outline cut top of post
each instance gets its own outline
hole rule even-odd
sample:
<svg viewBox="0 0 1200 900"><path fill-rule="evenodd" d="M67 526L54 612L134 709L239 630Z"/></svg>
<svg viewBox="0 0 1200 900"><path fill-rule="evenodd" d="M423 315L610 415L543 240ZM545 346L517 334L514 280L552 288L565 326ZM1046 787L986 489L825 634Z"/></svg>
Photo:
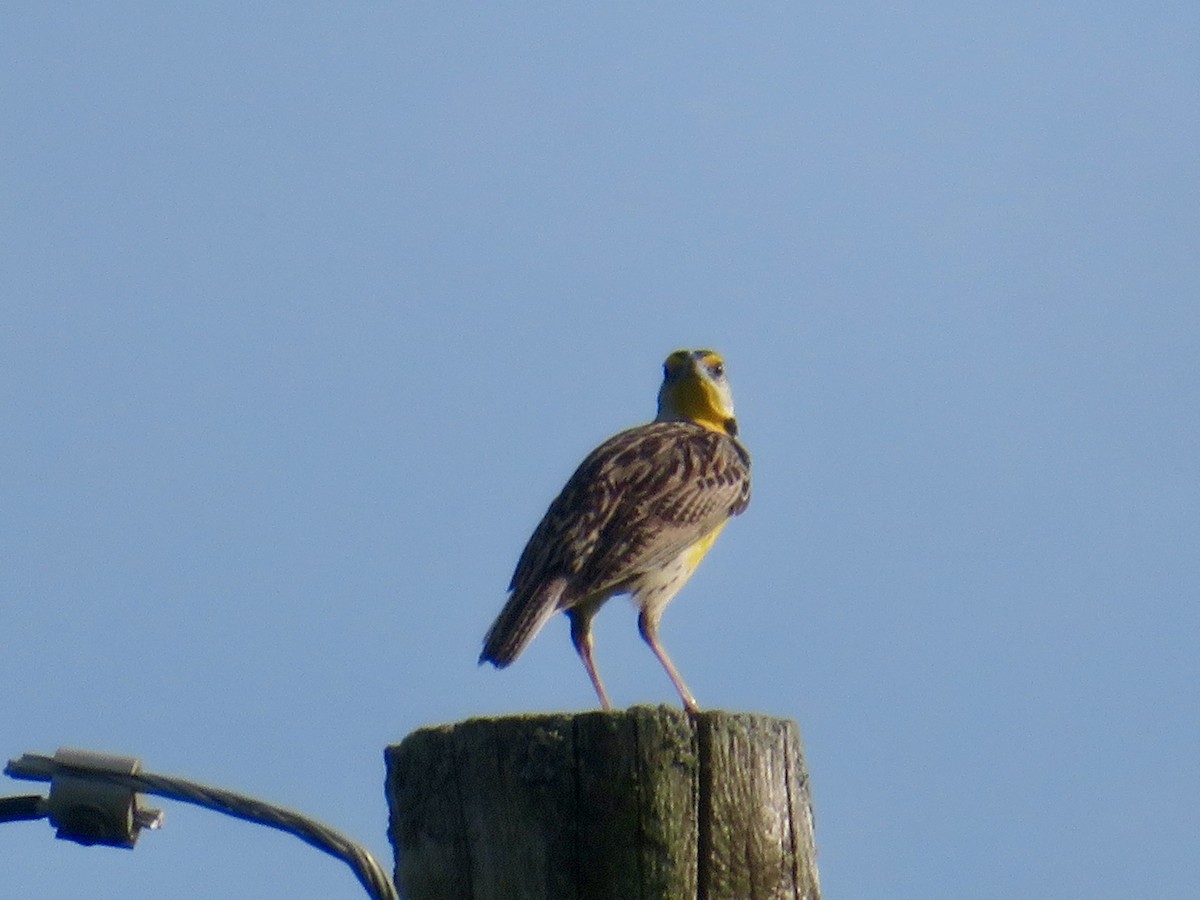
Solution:
<svg viewBox="0 0 1200 900"><path fill-rule="evenodd" d="M794 722L759 715L713 711L692 715L667 707L636 707L622 711L480 719L418 730L387 751L390 836L396 852L396 881L402 897L425 898L664 898L778 898L819 900L811 799L798 728Z"/></svg>

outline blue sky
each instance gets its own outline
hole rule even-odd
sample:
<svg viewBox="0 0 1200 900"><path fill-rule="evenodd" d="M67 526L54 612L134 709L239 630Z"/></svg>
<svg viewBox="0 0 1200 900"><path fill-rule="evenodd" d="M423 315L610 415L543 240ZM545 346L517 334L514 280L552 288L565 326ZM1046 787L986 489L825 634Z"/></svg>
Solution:
<svg viewBox="0 0 1200 900"><path fill-rule="evenodd" d="M1198 891L1200 568L1200 375L1200 8L1193 3L929 4L577 5L22 3L6 6L0 31L0 226L6 258L0 269L1 757L74 746L141 756L147 769L213 783L305 811L363 842L389 865L381 751L417 727L479 715L592 708L595 699L559 620L508 670L476 667L477 652L528 533L581 457L608 434L651 417L662 358L677 347L715 347L725 355L754 469L754 498L665 615L662 636L701 705L796 718L808 744L825 894L842 900L1183 897ZM342 866L286 836L166 801L167 825L129 853L57 843L44 822L0 825L0 894L35 898L246 897L360 897ZM616 704L677 702L621 600L597 619L597 658Z"/></svg>

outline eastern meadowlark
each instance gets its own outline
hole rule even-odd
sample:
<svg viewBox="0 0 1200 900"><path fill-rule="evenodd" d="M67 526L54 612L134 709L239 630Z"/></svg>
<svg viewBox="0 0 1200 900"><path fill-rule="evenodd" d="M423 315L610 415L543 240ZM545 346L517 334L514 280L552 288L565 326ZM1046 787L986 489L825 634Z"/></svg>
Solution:
<svg viewBox="0 0 1200 900"><path fill-rule="evenodd" d="M563 610L569 618L571 638L604 709L613 708L593 660L592 618L610 596L628 592L639 608L639 631L670 677L688 711L699 708L659 640L658 628L665 607L691 576L729 518L746 510L750 494L749 455L738 439L731 392L720 356L711 350L679 350L666 358L656 420L614 435L586 457L549 508L522 553L510 585L511 596L486 635L480 659L502 668L514 661L552 615Z"/></svg>

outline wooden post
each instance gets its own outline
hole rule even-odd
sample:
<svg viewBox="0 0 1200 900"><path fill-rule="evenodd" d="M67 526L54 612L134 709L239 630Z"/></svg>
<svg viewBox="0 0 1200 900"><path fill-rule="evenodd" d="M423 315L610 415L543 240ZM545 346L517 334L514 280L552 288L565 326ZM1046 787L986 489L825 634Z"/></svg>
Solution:
<svg viewBox="0 0 1200 900"><path fill-rule="evenodd" d="M741 900L760 898L820 900L809 787L796 723L752 714L705 712L693 717L670 707L636 707L623 711L481 719L418 730L387 751L390 836L396 855L396 881L401 897L416 900L433 898L563 900L578 898Z"/></svg>

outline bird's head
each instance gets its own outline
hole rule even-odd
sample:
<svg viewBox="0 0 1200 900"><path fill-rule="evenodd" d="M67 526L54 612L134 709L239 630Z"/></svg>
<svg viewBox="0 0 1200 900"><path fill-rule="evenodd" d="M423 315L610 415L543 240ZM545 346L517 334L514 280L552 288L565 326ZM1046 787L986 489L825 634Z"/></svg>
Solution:
<svg viewBox="0 0 1200 900"><path fill-rule="evenodd" d="M658 397L658 414L655 421L689 421L715 432L736 436L737 430L732 393L725 375L723 358L712 350L679 350L668 356L664 364L664 379Z"/></svg>

